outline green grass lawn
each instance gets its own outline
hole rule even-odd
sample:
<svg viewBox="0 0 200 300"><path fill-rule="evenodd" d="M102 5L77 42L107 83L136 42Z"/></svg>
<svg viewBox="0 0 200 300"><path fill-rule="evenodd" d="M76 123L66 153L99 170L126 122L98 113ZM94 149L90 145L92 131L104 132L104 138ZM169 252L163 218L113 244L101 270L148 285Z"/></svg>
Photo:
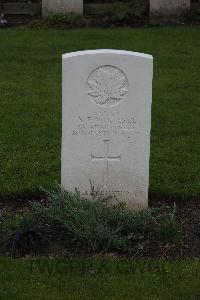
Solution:
<svg viewBox="0 0 200 300"><path fill-rule="evenodd" d="M197 198L200 194L199 174L200 170L199 158L200 142L199 102L200 86L200 32L199 27L171 27L167 28L129 29L86 29L62 31L51 30L9 29L0 31L0 130L1 134L0 143L1 164L0 181L0 196L8 199L15 198L19 199L39 195L38 187L42 185L47 188L56 180L60 180L61 111L61 54L72 51L101 48L110 48L123 49L148 53L154 55L154 72L151 147L150 176L150 195L155 199L164 196L176 199L184 199Z"/></svg>
<svg viewBox="0 0 200 300"><path fill-rule="evenodd" d="M100 260L70 260L65 259L59 260L46 260L42 259L32 260L11 260L0 258L0 271L0 300L16 299L24 300L39 299L52 300L56 299L69 300L122 300L129 300L134 299L143 300L167 300L190 299L195 300L200 298L200 282L199 277L200 267L200 263L196 261L168 262L144 260L140 261Z"/></svg>

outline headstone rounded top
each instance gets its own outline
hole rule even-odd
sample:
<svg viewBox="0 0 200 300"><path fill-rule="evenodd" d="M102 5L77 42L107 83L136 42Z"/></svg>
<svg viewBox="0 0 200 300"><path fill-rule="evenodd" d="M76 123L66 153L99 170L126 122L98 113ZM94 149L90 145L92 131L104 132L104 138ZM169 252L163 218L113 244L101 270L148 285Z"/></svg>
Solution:
<svg viewBox="0 0 200 300"><path fill-rule="evenodd" d="M153 56L152 55L135 52L122 50L108 49L98 49L96 50L88 50L72 52L64 54L62 56L63 59L80 56L85 55L91 55L96 54L94 55L101 54L113 54L135 56L135 57L146 58L152 60L153 60Z"/></svg>

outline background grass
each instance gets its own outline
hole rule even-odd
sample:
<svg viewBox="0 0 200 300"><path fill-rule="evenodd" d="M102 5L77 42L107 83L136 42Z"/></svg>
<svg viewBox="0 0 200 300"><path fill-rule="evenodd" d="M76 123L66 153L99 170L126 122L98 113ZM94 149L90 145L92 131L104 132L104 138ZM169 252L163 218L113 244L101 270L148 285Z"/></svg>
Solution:
<svg viewBox="0 0 200 300"><path fill-rule="evenodd" d="M60 180L61 111L61 54L72 51L101 48L110 48L123 49L148 53L154 55L154 72L151 147L150 176L150 194L155 200L164 196L175 199L184 199L197 198L200 194L200 184L199 177L200 167L199 160L200 140L199 103L200 81L199 71L200 51L200 32L199 27L174 27L169 28L127 29L112 29L108 30L92 29L86 29L63 31L52 30L10 29L0 31L0 130L1 134L0 143L0 195L3 199L34 197L39 195L38 187L41 185L47 188L52 185L54 180Z"/></svg>
<svg viewBox="0 0 200 300"><path fill-rule="evenodd" d="M63 259L50 261L42 259L30 260L12 260L0 258L0 266L2 270L0 273L0 299L4 300L15 299L53 299L88 300L92 299L99 300L144 299L163 300L180 299L184 300L195 299L199 299L200 295L199 275L200 265L198 261L176 261L172 262L156 261L140 261L100 260L71 260Z"/></svg>

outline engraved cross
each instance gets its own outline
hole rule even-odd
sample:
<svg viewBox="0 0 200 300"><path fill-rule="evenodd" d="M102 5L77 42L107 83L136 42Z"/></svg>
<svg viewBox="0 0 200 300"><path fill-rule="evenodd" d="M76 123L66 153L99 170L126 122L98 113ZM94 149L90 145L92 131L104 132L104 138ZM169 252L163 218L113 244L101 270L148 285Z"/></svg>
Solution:
<svg viewBox="0 0 200 300"><path fill-rule="evenodd" d="M121 160L121 154L117 156L110 156L109 153L109 144L110 140L104 140L104 154L103 156L99 156L91 155L92 162L93 161L100 161L104 162L103 179L103 186L106 187L108 186L109 168L109 162L120 162Z"/></svg>

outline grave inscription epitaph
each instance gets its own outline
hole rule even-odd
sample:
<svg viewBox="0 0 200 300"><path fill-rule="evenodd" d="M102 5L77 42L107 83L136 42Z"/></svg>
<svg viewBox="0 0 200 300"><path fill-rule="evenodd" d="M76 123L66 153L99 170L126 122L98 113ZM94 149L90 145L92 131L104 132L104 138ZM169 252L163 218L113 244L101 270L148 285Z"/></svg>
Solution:
<svg viewBox="0 0 200 300"><path fill-rule="evenodd" d="M77 188L83 194L88 194L90 190L90 180L101 187L101 191L106 195L115 195L119 200L127 203L128 207L133 208L148 206L149 165L150 145L152 88L153 66L153 59L151 55L119 50L89 50L63 54L62 99L62 147L61 170L61 183L65 189L70 190Z"/></svg>

